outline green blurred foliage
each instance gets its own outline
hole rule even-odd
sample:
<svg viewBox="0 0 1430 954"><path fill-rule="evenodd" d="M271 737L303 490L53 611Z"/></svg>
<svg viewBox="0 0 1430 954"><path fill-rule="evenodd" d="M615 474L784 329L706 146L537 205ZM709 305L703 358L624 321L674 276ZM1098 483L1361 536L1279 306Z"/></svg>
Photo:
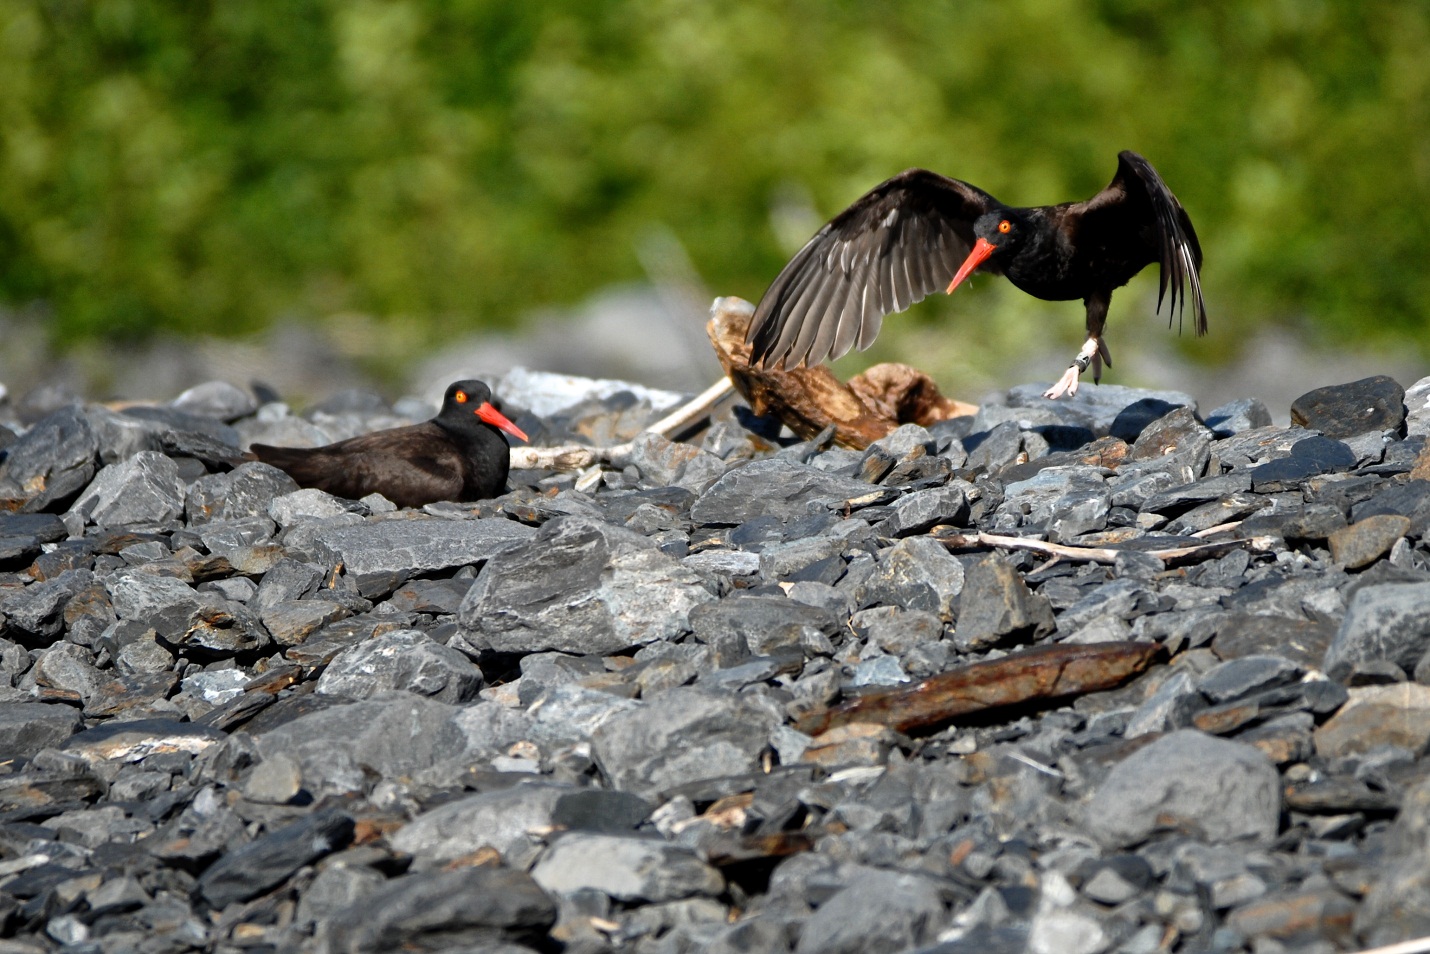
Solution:
<svg viewBox="0 0 1430 954"><path fill-rule="evenodd" d="M536 304L576 301L604 284L642 277L635 246L654 227L674 233L712 288L756 299L790 253L826 217L898 169L921 165L971 181L1016 205L1086 197L1108 181L1121 147L1147 154L1190 211L1206 251L1205 279L1217 347L1230 347L1257 320L1293 322L1329 342L1371 339L1424 345L1425 302L1430 299L1430 10L1422 0L1044 0L865 2L846 0L548 0L294 0L276 5L244 0L0 0L0 303L48 302L57 340L139 336L159 330L243 334L284 316L369 315L406 342L425 346L461 330L510 322ZM1037 313L1042 306L999 287L973 293L991 316ZM1081 336L1076 307L1056 333ZM941 295L924 317L951 309Z"/></svg>

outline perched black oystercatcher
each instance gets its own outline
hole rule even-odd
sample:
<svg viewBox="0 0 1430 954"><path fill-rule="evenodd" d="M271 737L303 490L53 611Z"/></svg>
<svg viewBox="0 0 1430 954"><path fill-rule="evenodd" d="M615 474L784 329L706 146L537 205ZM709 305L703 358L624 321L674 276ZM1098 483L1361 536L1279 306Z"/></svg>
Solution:
<svg viewBox="0 0 1430 954"><path fill-rule="evenodd" d="M1159 313L1165 297L1180 320L1189 292L1195 299L1195 331L1206 332L1206 316L1199 278L1202 255L1195 231L1183 208L1150 163L1136 152L1122 151L1115 177L1105 189L1086 201L1031 208L1008 207L975 186L922 169L910 169L878 185L823 227L782 270L758 305L748 333L755 365L811 366L872 344L886 314L901 311L942 287L950 293L973 271L1003 274L1018 288L1043 300L1084 300L1088 338L1064 376L1044 394L1051 399L1077 391L1079 375L1091 365L1096 382L1103 363L1112 364L1102 333L1112 292L1154 261L1160 265Z"/></svg>
<svg viewBox="0 0 1430 954"><path fill-rule="evenodd" d="M337 496L358 499L376 491L399 506L415 508L436 501L473 501L503 494L509 470L509 446L499 429L527 441L526 435L492 405L490 388L480 380L465 380L452 384L446 391L439 415L424 423L370 433L316 448L286 448L254 443L249 450L254 458L286 471L301 486L320 489Z"/></svg>

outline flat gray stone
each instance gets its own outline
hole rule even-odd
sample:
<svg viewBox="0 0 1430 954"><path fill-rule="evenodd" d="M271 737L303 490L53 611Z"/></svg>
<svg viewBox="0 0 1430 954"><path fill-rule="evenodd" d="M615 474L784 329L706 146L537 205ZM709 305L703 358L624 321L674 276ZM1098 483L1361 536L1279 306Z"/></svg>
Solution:
<svg viewBox="0 0 1430 954"><path fill-rule="evenodd" d="M386 690L399 690L449 703L460 703L476 698L484 684L481 672L464 654L437 642L418 630L406 629L383 633L338 654L328 665L315 688L316 692L353 698L366 698Z"/></svg>
<svg viewBox="0 0 1430 954"><path fill-rule="evenodd" d="M104 467L71 507L70 513L99 526L163 525L173 520L184 512L185 484L179 479L176 465L172 459L155 451L145 450L124 461Z"/></svg>
<svg viewBox="0 0 1430 954"><path fill-rule="evenodd" d="M0 749L7 757L28 758L44 748L56 747L84 727L80 711L70 706L56 703L23 703L0 703Z"/></svg>
<svg viewBox="0 0 1430 954"><path fill-rule="evenodd" d="M457 799L419 815L394 833L390 840L393 848L412 855L416 870L439 868L451 861L474 853L484 847L494 848L509 863L529 855L540 843L540 833L551 826L553 813L559 800L577 789L569 785L533 781Z"/></svg>
<svg viewBox="0 0 1430 954"><path fill-rule="evenodd" d="M691 518L698 523L735 526L761 515L771 515L786 520L809 514L811 505L833 510L837 503L862 497L878 489L862 481L823 472L813 467L780 458L772 458L755 461L729 471L705 491L691 507Z"/></svg>
<svg viewBox="0 0 1430 954"><path fill-rule="evenodd" d="M1281 803L1280 778L1273 763L1256 748L1189 730L1178 730L1160 738L1116 764L1086 806L1083 823L1098 840L1111 848L1135 845L1163 829L1184 830L1213 843L1245 839L1268 844L1277 834Z"/></svg>
<svg viewBox="0 0 1430 954"><path fill-rule="evenodd" d="M500 552L536 536L534 528L506 519L450 520L427 517L404 517L393 519L373 520L347 527L300 527L286 538L289 546L312 553L313 557L330 565L341 563L364 596L380 595L373 589L391 580L480 563Z"/></svg>
<svg viewBox="0 0 1430 954"><path fill-rule="evenodd" d="M1340 627L1325 654L1321 668L1334 679L1344 678L1357 664L1378 661L1390 661L1410 673L1430 643L1430 583L1388 583L1362 587L1353 595Z"/></svg>
<svg viewBox="0 0 1430 954"><path fill-rule="evenodd" d="M715 598L695 572L656 548L647 538L628 530L578 517L559 517L547 522L533 539L492 556L465 597L457 614L464 639L479 649L503 652L559 652L607 654L659 640L672 640L688 630L688 615L693 608Z"/></svg>
<svg viewBox="0 0 1430 954"><path fill-rule="evenodd" d="M591 735L592 755L613 787L648 795L689 782L754 771L777 721L772 714L735 696L682 686L658 694L643 704L611 715Z"/></svg>
<svg viewBox="0 0 1430 954"><path fill-rule="evenodd" d="M908 537L880 553L878 567L857 592L862 606L891 605L933 613L947 622L954 619L959 596L964 586L965 572L962 563L951 555L943 545L928 537Z"/></svg>
<svg viewBox="0 0 1430 954"><path fill-rule="evenodd" d="M593 890L622 901L661 902L696 896L715 897L724 890L724 880L717 870L700 859L691 849L654 838L582 832L572 832L558 838L532 869L532 879L548 891L562 896Z"/></svg>
<svg viewBox="0 0 1430 954"><path fill-rule="evenodd" d="M907 951L933 940L947 916L939 891L929 880L913 874L871 869L860 874L855 882L829 896L805 923L795 950L796 954L880 954Z"/></svg>

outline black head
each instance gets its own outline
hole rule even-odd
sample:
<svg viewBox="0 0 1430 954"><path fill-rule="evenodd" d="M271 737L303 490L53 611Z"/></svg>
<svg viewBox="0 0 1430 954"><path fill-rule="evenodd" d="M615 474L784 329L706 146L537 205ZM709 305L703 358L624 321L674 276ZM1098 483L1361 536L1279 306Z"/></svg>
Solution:
<svg viewBox="0 0 1430 954"><path fill-rule="evenodd" d="M469 379L451 384L445 393L442 407L436 420L447 427L460 431L470 430L475 427L488 426L507 432L525 441L527 436L493 405L490 388L481 380Z"/></svg>
<svg viewBox="0 0 1430 954"><path fill-rule="evenodd" d="M1004 208L987 213L977 219L974 224L975 238L983 239L995 248L993 254L1016 249L1025 240L1030 231L1028 222L1016 211Z"/></svg>

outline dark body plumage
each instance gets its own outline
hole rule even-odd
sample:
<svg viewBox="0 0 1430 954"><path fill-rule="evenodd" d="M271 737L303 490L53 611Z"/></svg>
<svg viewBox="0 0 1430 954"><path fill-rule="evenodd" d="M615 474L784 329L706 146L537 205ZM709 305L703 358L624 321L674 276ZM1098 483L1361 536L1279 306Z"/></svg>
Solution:
<svg viewBox="0 0 1430 954"><path fill-rule="evenodd" d="M1005 275L1019 289L1044 300L1085 300L1091 365L1110 360L1101 337L1111 293L1152 262L1161 265L1159 311L1164 297L1179 315L1191 296L1197 334L1206 331L1206 314L1199 281L1202 252L1188 216L1152 166L1139 154L1123 151L1112 183L1087 201L1032 208L1008 207L976 186L920 169L908 170L875 187L823 227L780 273L759 303L748 333L755 364L781 366L813 365L870 346L886 314L901 311L935 291L953 288L973 270Z"/></svg>
<svg viewBox="0 0 1430 954"><path fill-rule="evenodd" d="M249 450L254 458L285 471L301 486L320 489L337 496L358 499L376 491L399 506L415 508L436 501L475 501L504 493L509 469L509 445L497 428L526 440L526 436L492 406L490 389L480 380L466 380L449 386L438 416L420 424L375 432L316 448L286 448L254 443Z"/></svg>

